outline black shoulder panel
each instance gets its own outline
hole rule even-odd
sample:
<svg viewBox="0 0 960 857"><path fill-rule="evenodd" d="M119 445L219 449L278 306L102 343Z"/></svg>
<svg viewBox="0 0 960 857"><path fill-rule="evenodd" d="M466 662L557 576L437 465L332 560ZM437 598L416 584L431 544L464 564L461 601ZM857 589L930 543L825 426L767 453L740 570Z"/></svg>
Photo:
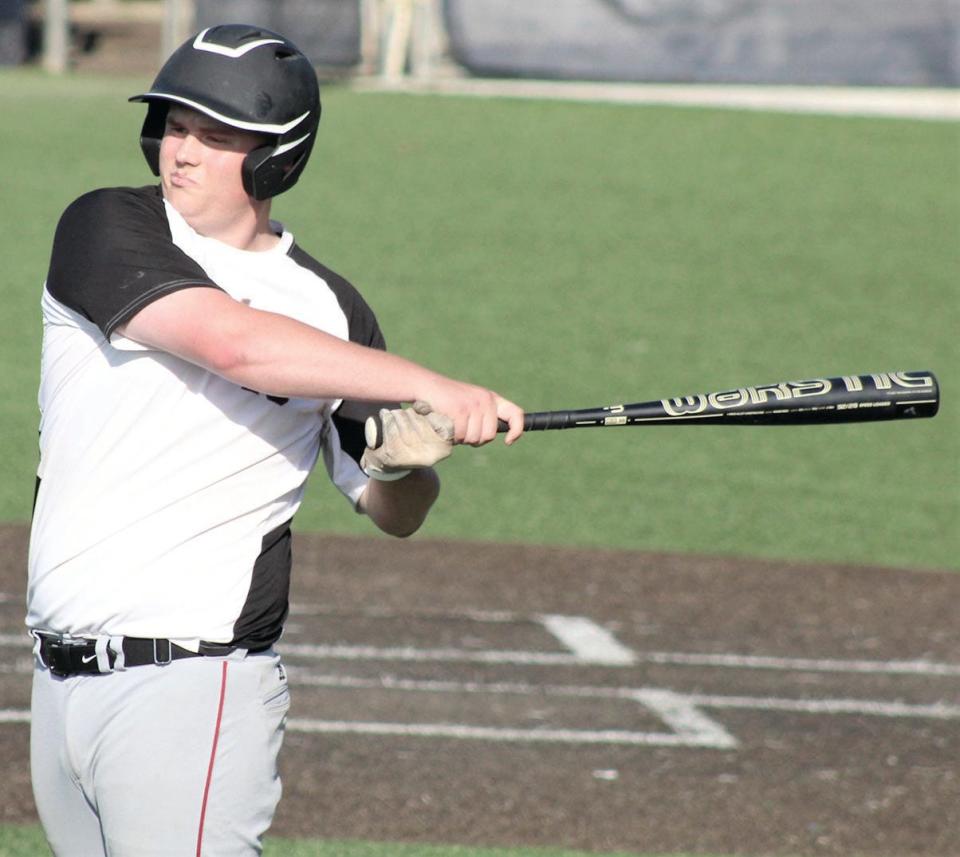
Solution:
<svg viewBox="0 0 960 857"><path fill-rule="evenodd" d="M300 266L312 272L325 281L336 297L348 321L350 341L385 351L385 342L374 313L355 287L343 277L321 263L294 244L288 252L290 257Z"/></svg>
<svg viewBox="0 0 960 857"><path fill-rule="evenodd" d="M54 298L96 324L107 337L140 309L163 295L188 287L217 287L200 265L173 243L159 187L150 186L141 188L111 188L92 191L80 197L65 210L56 229L46 287Z"/></svg>

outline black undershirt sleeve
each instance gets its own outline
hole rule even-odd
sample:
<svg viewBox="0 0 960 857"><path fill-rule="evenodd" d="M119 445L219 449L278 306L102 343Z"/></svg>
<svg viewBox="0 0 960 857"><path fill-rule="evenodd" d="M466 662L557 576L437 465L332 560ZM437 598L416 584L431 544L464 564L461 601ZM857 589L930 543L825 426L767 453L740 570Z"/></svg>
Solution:
<svg viewBox="0 0 960 857"><path fill-rule="evenodd" d="M107 337L145 306L164 295L188 287L219 288L196 262L173 243L159 188L154 186L141 188L112 188L96 190L81 196L66 209L57 226L46 287L54 298L94 323Z"/></svg>

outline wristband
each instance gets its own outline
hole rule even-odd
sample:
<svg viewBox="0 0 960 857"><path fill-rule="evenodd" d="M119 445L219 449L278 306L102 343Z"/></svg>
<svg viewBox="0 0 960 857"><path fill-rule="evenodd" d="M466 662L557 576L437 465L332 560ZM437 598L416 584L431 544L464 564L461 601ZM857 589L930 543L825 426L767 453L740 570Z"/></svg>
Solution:
<svg viewBox="0 0 960 857"><path fill-rule="evenodd" d="M375 470L364 471L369 477L378 481L390 482L399 480L409 475L412 471L411 469L404 469L391 472L387 472Z"/></svg>

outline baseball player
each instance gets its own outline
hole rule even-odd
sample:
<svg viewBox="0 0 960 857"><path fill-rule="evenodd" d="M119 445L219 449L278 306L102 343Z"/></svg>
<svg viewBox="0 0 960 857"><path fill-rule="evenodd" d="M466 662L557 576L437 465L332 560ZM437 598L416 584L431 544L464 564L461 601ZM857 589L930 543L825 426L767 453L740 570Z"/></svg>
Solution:
<svg viewBox="0 0 960 857"><path fill-rule="evenodd" d="M522 409L488 389L457 381L386 352L377 319L350 283L306 254L283 225L270 219L270 199L295 184L313 148L320 115L318 80L308 60L287 38L253 26L225 25L206 29L182 45L163 66L149 91L130 100L146 102L141 148L160 185L98 189L69 205L58 224L41 304L44 326L40 389L40 460L30 548L27 624L36 640L31 743L32 784L41 821L56 855L257 855L280 796L277 761L288 704L287 678L273 646L287 617L292 519L300 504L307 476L321 456L329 477L350 503L387 533L405 537L419 528L440 490L434 467L458 443L478 445L493 439L499 418L509 422L508 444L522 434ZM385 441L376 451L364 448L363 420L380 411Z"/></svg>

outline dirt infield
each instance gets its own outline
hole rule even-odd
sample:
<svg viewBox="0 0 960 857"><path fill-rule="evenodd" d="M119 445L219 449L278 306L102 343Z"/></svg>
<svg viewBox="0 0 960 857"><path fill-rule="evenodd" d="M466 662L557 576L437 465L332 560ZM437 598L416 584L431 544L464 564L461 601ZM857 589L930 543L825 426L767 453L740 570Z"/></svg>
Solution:
<svg viewBox="0 0 960 857"><path fill-rule="evenodd" d="M282 760L285 790L274 834L499 845L536 844L599 850L815 855L957 855L960 844L960 575L655 554L297 535L292 615L282 644L295 698ZM30 653L22 629L26 533L20 527L1 527L0 618L0 748L7 773L0 783L3 822L33 820L27 770Z"/></svg>

